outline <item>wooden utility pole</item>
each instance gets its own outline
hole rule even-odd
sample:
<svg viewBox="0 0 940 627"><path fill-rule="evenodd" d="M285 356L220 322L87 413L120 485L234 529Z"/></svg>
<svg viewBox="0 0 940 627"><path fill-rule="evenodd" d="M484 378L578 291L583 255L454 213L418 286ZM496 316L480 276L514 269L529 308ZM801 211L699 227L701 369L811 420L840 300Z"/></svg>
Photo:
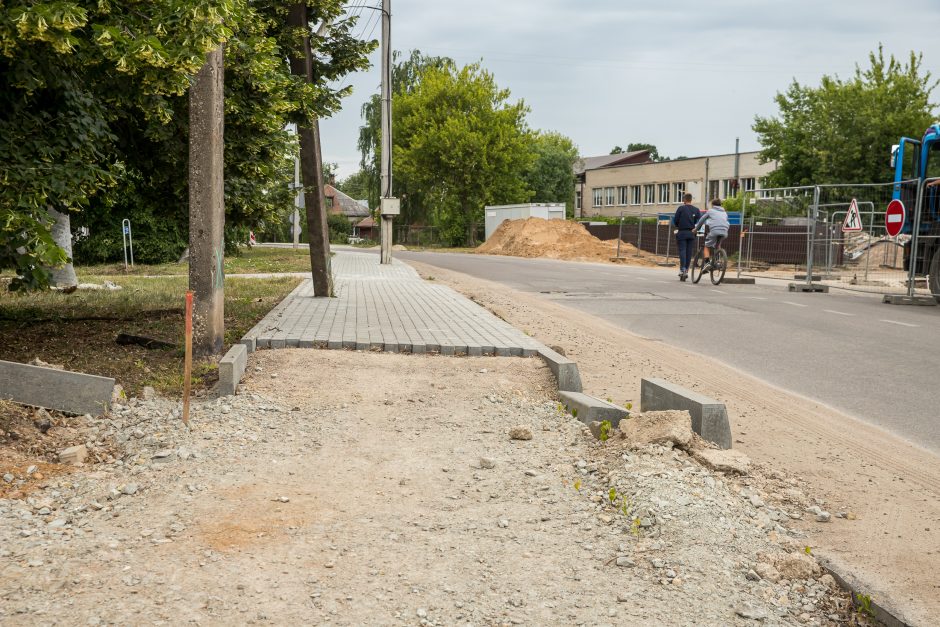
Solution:
<svg viewBox="0 0 940 627"><path fill-rule="evenodd" d="M315 297L330 297L332 290L332 275L331 271L327 217L322 171L322 158L318 118L312 117L309 126L298 125L301 179L304 189L304 202L306 214L312 278ZM302 51L293 50L290 59L291 70L294 75L301 76L309 83L314 83L313 62L306 3L297 3L292 5L288 17L288 25L303 30Z"/></svg>
<svg viewBox="0 0 940 627"><path fill-rule="evenodd" d="M223 346L224 326L224 178L223 170L224 84L223 49L221 47L207 54L206 62L197 75L189 94L189 287L193 294L193 351L200 356L221 354Z"/></svg>
<svg viewBox="0 0 940 627"><path fill-rule="evenodd" d="M381 80L381 143L380 246L380 264L390 264L392 260L393 228L393 215L398 214L398 205L392 195L392 146L391 83L390 0L382 0Z"/></svg>

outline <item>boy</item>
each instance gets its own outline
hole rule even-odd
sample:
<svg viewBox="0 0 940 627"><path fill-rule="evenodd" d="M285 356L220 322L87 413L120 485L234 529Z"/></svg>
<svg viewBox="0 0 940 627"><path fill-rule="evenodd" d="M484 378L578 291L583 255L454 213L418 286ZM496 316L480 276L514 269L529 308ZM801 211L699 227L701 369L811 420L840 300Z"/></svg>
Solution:
<svg viewBox="0 0 940 627"><path fill-rule="evenodd" d="M683 204L678 207L673 220L673 224L676 228L675 232L680 263L679 281L686 281L695 241L695 225L701 215L699 209L691 204L693 196L687 192L683 198Z"/></svg>
<svg viewBox="0 0 940 627"><path fill-rule="evenodd" d="M719 237L723 238L727 236L730 224L726 213L721 205L720 199L716 198L711 201L711 207L700 217L695 226L696 230L700 229L703 225L707 225L709 229L705 240L703 273L709 269L711 250L717 245L717 241Z"/></svg>

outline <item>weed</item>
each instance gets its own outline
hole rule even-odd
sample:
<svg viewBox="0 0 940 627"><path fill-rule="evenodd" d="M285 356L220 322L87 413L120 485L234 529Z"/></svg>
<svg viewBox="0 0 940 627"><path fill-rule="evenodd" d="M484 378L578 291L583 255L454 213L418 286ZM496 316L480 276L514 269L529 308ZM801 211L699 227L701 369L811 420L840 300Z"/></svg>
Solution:
<svg viewBox="0 0 940 627"><path fill-rule="evenodd" d="M810 546L805 546L804 551L804 553L808 555L812 555L812 551Z"/></svg>
<svg viewBox="0 0 940 627"><path fill-rule="evenodd" d="M602 441L606 441L609 439L612 428L612 424L609 420L605 420L601 422L600 429L600 434L599 439Z"/></svg>
<svg viewBox="0 0 940 627"><path fill-rule="evenodd" d="M581 486L581 482L579 478L577 481L576 479L573 485L576 490L576 491L580 491Z"/></svg>
<svg viewBox="0 0 940 627"><path fill-rule="evenodd" d="M578 412L577 408L573 408L571 411L573 417L576 418L577 418Z"/></svg>
<svg viewBox="0 0 940 627"><path fill-rule="evenodd" d="M557 411L559 412L563 412L564 411L564 407L563 406L561 403L558 403L557 407Z"/></svg>
<svg viewBox="0 0 940 627"><path fill-rule="evenodd" d="M612 487L611 487L608 494L609 502L613 505L616 500L617 494L617 492L616 488Z"/></svg>
<svg viewBox="0 0 940 627"><path fill-rule="evenodd" d="M875 615L874 611L872 608L872 600L869 594L856 593L855 597L858 605L857 610L858 614L863 614L869 617L874 617Z"/></svg>
<svg viewBox="0 0 940 627"><path fill-rule="evenodd" d="M627 402L624 406L628 411L631 410L632 410L633 406L631 402Z"/></svg>
<svg viewBox="0 0 940 627"><path fill-rule="evenodd" d="M639 538L641 531L641 518L635 517L632 522L631 527L631 533L637 538Z"/></svg>
<svg viewBox="0 0 940 627"><path fill-rule="evenodd" d="M613 403L613 401L611 397L607 397L606 400L609 403Z"/></svg>
<svg viewBox="0 0 940 627"><path fill-rule="evenodd" d="M427 279L429 281L435 281L435 277L433 276L428 276Z"/></svg>

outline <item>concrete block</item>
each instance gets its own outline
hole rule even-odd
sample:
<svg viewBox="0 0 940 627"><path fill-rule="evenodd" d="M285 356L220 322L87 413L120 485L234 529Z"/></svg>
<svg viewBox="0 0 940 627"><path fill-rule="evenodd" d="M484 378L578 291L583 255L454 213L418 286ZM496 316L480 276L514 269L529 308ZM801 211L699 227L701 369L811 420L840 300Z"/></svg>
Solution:
<svg viewBox="0 0 940 627"><path fill-rule="evenodd" d="M233 395L238 384L244 374L247 363L247 358L248 352L244 344L237 344L232 346L219 363L219 392L221 396Z"/></svg>
<svg viewBox="0 0 940 627"><path fill-rule="evenodd" d="M559 397L570 413L574 415L573 409L577 410L577 420L589 425L593 422L609 421L613 427L617 427L622 419L628 416L629 412L624 408L605 401L579 392L559 391Z"/></svg>
<svg viewBox="0 0 940 627"><path fill-rule="evenodd" d="M897 305L931 306L936 306L937 302L935 298L931 296L917 296L911 297L904 295L885 295L883 298L883 303Z"/></svg>
<svg viewBox="0 0 940 627"><path fill-rule="evenodd" d="M249 354L254 352L257 348L257 338L253 336L246 336L241 339L240 343L245 345L246 349Z"/></svg>
<svg viewBox="0 0 940 627"><path fill-rule="evenodd" d="M559 391L583 392L582 385L577 365L575 362L546 347L542 347L539 351L540 355L552 371L556 379Z"/></svg>
<svg viewBox="0 0 940 627"><path fill-rule="evenodd" d="M77 445L63 449L58 452L59 461L63 464L74 465L81 465L85 460L87 456L87 449L85 445Z"/></svg>
<svg viewBox="0 0 940 627"><path fill-rule="evenodd" d="M743 285L752 285L756 284L756 279L748 277L729 277L727 276L722 279L722 284L727 284L732 285L736 284Z"/></svg>
<svg viewBox="0 0 940 627"><path fill-rule="evenodd" d="M710 398L669 382L662 379L645 379L641 380L641 412L673 410L686 410L692 416L692 430L703 438L716 444L723 449L729 449L733 446L729 419L725 405Z"/></svg>
<svg viewBox="0 0 940 627"><path fill-rule="evenodd" d="M99 415L107 412L116 380L111 378L6 361L0 361L0 398L23 404L53 409L75 414Z"/></svg>
<svg viewBox="0 0 940 627"><path fill-rule="evenodd" d="M788 291L793 292L825 293L829 293L829 286L813 283L809 284L803 283L790 283L788 287Z"/></svg>

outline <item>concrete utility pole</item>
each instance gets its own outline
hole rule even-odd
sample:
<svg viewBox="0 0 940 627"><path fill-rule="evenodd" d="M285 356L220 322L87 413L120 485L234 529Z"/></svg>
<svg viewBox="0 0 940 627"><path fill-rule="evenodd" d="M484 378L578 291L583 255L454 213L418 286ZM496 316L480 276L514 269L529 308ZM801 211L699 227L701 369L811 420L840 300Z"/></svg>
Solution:
<svg viewBox="0 0 940 627"><path fill-rule="evenodd" d="M381 215L380 230L380 263L389 265L392 261L393 225L393 216L400 214L399 200L392 195L392 154L391 65L392 57L390 39L390 0L382 0L382 26L381 67L382 74L381 87L381 188L380 211Z"/></svg>
<svg viewBox="0 0 940 627"><path fill-rule="evenodd" d="M208 52L206 62L197 75L189 94L189 287L193 292L193 353L202 356L220 354L223 347L224 323L224 176L223 172L224 86L223 48Z"/></svg>
<svg viewBox="0 0 940 627"><path fill-rule="evenodd" d="M298 127L300 150L300 162L301 178L304 188L304 203L306 214L313 286L315 297L330 297L332 290L332 275L331 270L326 205L323 191L322 158L318 120L312 117L309 127ZM313 57L310 41L310 32L307 16L307 7L305 3L298 3L291 6L288 16L288 26L304 29L303 49L298 55L296 51L290 56L291 71L295 75L304 77L307 83L314 83L313 68Z"/></svg>

